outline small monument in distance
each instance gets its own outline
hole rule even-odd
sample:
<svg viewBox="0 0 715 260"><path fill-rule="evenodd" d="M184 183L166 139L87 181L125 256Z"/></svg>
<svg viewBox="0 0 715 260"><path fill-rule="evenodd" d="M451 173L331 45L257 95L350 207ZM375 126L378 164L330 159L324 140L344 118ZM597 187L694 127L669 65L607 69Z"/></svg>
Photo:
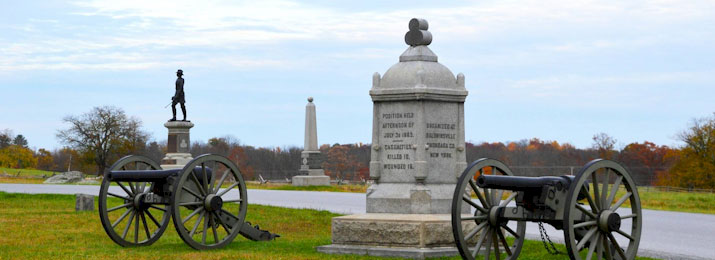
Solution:
<svg viewBox="0 0 715 260"><path fill-rule="evenodd" d="M318 146L317 138L316 115L316 108L313 102L313 98L309 96L306 108L304 144L304 151L301 152L302 163L299 170L301 175L294 176L292 179L292 186L325 186L330 185L330 177L325 175L322 166L323 158Z"/></svg>
<svg viewBox="0 0 715 260"><path fill-rule="evenodd" d="M183 88L184 84L183 73L182 69L177 71L176 89L175 94L172 98L172 109L173 117L163 125L168 129L167 150L166 156L162 159L161 164L162 169L182 169L187 163L193 159L192 155L190 153L190 129L195 125L186 119L186 113L184 92ZM181 105L183 116L183 121L176 121L176 111L175 107L177 103Z"/></svg>
<svg viewBox="0 0 715 260"><path fill-rule="evenodd" d="M405 36L405 41L409 46L401 55L398 63L394 65L381 77L379 73L374 73L372 88L369 92L373 102L372 146L370 165L370 179L375 182L366 191L366 213L332 218L332 244L318 247L317 251L334 254L352 254L417 258L457 255L451 225L451 203L459 174L466 168L464 125L464 102L468 93L464 86L464 74L454 75L448 68L437 62L437 57L428 47L432 40L426 20L414 18L409 23L409 30ZM473 222L463 228L469 230L475 227ZM463 208L463 213L469 213L467 208Z"/></svg>

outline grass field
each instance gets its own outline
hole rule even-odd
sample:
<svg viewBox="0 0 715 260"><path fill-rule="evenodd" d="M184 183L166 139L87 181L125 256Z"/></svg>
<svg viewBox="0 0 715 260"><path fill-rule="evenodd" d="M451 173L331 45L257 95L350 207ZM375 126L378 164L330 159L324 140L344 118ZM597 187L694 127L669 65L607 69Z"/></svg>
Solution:
<svg viewBox="0 0 715 260"><path fill-rule="evenodd" d="M52 174L57 172L39 170L33 169L20 169L8 168L0 167L0 174L5 174L10 175L14 177L42 177L43 175L47 177L52 176Z"/></svg>
<svg viewBox="0 0 715 260"><path fill-rule="evenodd" d="M316 246L330 244L330 219L339 215L324 211L292 209L267 206L249 205L247 220L260 225L264 229L278 233L282 236L275 241L267 242L254 242L239 236L226 248L208 251L196 251L184 244L171 224L161 239L151 246L138 248L124 248L117 245L109 239L102 228L96 210L92 212L74 212L74 195L46 195L11 194L0 192L0 238L0 259L189 259L375 259L371 257L348 255L329 255L320 253L315 250ZM540 241L526 241L519 259L568 259L565 255L551 256L544 250ZM561 252L565 250L563 246L557 245ZM460 259L454 257L441 259Z"/></svg>

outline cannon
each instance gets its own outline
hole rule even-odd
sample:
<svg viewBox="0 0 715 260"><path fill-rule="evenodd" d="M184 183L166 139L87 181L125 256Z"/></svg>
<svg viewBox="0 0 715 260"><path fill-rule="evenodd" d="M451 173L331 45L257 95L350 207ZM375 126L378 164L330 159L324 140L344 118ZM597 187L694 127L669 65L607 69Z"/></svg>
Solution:
<svg viewBox="0 0 715 260"><path fill-rule="evenodd" d="M125 247L150 245L158 240L167 228L171 219L177 232L183 241L191 247L198 250L220 248L226 246L239 234L253 241L267 241L275 239L278 235L264 230L245 221L248 202L245 182L236 165L224 156L210 154L204 154L192 160L182 169L163 170L157 163L144 156L131 155L122 158L112 165L105 174L100 189L98 206L101 223L108 236L116 243Z"/></svg>
<svg viewBox="0 0 715 260"><path fill-rule="evenodd" d="M568 256L572 259L635 259L640 240L642 221L641 205L636 185L626 169L614 161L598 159L589 162L574 176L557 176L529 177L515 176L507 166L498 160L484 158L472 162L459 177L452 201L451 219L454 239L459 252L463 259L475 259L480 255L486 259L517 259L525 238L526 222L538 222L544 245L549 252L559 253L552 243L550 249L545 241L549 240L541 223L546 223L563 232Z"/></svg>

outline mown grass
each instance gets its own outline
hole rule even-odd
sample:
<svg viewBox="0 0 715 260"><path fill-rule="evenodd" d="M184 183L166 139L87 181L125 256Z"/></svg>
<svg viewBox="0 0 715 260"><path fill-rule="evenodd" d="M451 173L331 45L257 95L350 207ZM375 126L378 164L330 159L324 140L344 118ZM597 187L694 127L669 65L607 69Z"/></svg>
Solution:
<svg viewBox="0 0 715 260"><path fill-rule="evenodd" d="M330 228L331 218L339 215L325 211L292 209L257 205L249 205L247 220L259 225L264 229L279 233L282 237L270 242L254 242L239 236L226 248L207 251L196 251L184 244L171 225L161 239L151 246L136 248L124 248L115 244L105 233L100 223L97 211L87 212L74 212L74 195L36 194L15 194L0 192L0 230L3 234L0 238L0 259L193 259L374 259L374 257L350 255L329 255L320 253L315 250L316 246L330 244ZM519 259L568 259L565 255L550 256L543 248L540 241L526 241ZM560 251L566 251L562 245L557 245ZM459 259L458 256L440 259Z"/></svg>

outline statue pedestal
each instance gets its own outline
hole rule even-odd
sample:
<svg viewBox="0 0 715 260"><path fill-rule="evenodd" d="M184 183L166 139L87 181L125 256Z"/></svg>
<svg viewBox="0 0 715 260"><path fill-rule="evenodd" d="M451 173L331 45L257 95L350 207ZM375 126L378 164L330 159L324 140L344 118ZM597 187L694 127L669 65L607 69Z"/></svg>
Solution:
<svg viewBox="0 0 715 260"><path fill-rule="evenodd" d="M302 161L303 161L301 167L299 171L301 175L294 176L292 179L292 186L330 186L330 177L325 175L321 165L323 161L322 154L318 151L304 151L301 153Z"/></svg>
<svg viewBox="0 0 715 260"><path fill-rule="evenodd" d="M334 254L354 254L387 257L401 257L417 259L436 257L452 256L458 253L454 245L451 223L451 214L400 214L378 213L368 213L336 217L332 219L332 244L316 247L319 252ZM471 230L477 226L473 223L468 223L469 227L465 226L465 230Z"/></svg>
<svg viewBox="0 0 715 260"><path fill-rule="evenodd" d="M188 121L170 121L163 124L168 130L167 152L166 156L162 159L161 166L162 169L172 169L183 168L187 163L193 159L192 155L190 153L190 129L195 125Z"/></svg>

